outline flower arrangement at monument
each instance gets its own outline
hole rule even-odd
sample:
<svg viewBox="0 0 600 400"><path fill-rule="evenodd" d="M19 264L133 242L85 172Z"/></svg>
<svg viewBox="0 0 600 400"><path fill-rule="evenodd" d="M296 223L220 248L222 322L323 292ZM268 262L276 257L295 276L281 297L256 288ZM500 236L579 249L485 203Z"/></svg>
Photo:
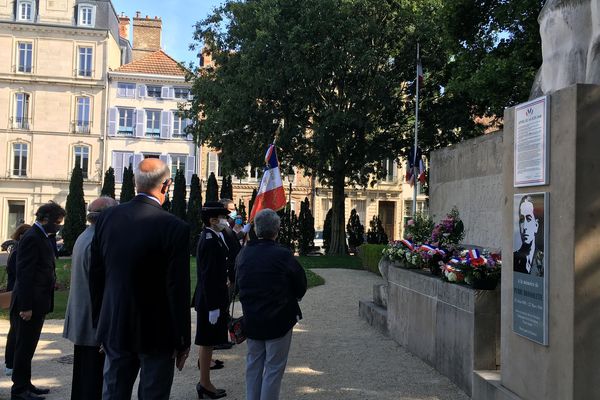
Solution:
<svg viewBox="0 0 600 400"><path fill-rule="evenodd" d="M444 279L450 282L459 283L463 282L477 289L481 289L494 290L500 280L502 263L500 254L491 252L485 249L480 252L475 248L470 250L463 250L458 257L452 257L447 264L442 265Z"/></svg>
<svg viewBox="0 0 600 400"><path fill-rule="evenodd" d="M437 247L444 248L453 247L459 244L463 240L465 232L464 231L464 225L460 217L459 210L455 207L453 207L446 217L433 227L431 234L430 241L431 244Z"/></svg>

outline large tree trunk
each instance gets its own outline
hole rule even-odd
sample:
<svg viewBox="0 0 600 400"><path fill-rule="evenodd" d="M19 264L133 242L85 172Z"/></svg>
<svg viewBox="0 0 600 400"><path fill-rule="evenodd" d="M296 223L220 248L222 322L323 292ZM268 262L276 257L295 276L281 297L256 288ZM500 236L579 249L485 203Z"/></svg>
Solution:
<svg viewBox="0 0 600 400"><path fill-rule="evenodd" d="M347 253L345 229L345 197L344 193L345 185L345 179L344 175L338 173L334 179L332 187L333 191L332 219L331 228L331 241L328 253L328 255L344 255Z"/></svg>

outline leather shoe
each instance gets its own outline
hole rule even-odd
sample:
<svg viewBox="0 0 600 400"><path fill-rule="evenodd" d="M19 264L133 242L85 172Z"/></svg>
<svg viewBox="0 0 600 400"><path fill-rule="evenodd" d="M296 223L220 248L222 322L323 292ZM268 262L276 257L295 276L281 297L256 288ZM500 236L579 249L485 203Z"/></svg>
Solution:
<svg viewBox="0 0 600 400"><path fill-rule="evenodd" d="M198 394L198 398L200 399L204 399L204 395L211 399L218 399L223 397L227 397L226 392L224 389L218 389L217 388L215 392L210 391L202 386L199 382L196 386L196 389Z"/></svg>
<svg viewBox="0 0 600 400"><path fill-rule="evenodd" d="M50 389L44 388L38 388L33 385L31 385L29 389L30 392L35 395L44 395L49 393L50 391Z"/></svg>
<svg viewBox="0 0 600 400"><path fill-rule="evenodd" d="M34 394L29 391L25 391L25 392L18 394L11 394L10 400L43 400L46 398L42 396L38 396Z"/></svg>

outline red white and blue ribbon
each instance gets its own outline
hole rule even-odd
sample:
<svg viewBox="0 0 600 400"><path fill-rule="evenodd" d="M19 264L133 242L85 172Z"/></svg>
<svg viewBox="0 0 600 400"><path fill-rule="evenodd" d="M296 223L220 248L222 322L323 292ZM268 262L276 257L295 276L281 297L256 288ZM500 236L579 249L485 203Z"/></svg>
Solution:
<svg viewBox="0 0 600 400"><path fill-rule="evenodd" d="M409 250L413 251L414 250L414 246L412 242L406 239L403 239L399 241L409 249Z"/></svg>

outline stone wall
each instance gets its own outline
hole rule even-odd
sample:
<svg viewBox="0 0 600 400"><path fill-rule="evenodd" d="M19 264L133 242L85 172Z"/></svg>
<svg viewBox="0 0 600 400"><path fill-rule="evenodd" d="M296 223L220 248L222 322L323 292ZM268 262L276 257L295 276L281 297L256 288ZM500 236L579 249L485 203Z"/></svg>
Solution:
<svg viewBox="0 0 600 400"><path fill-rule="evenodd" d="M465 226L466 233L464 243L495 249L500 249L502 245L500 231L502 224L502 203L503 195L502 178L503 132L499 131L452 146L431 153L430 172L430 212L435 222L440 221L453 206L457 207Z"/></svg>

